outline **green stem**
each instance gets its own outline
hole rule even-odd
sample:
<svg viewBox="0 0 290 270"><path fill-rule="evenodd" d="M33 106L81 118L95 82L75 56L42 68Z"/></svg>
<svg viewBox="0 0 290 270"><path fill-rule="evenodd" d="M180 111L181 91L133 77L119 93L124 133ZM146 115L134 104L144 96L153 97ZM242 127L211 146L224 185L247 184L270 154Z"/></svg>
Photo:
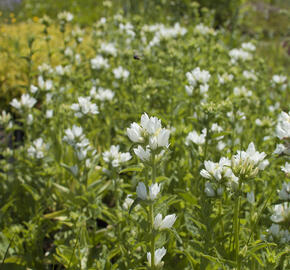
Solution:
<svg viewBox="0 0 290 270"><path fill-rule="evenodd" d="M234 216L234 237L235 239L234 244L235 254L235 258L237 265L237 270L240 270L239 250L239 219L240 197L239 193L240 189L238 190L238 194L235 201Z"/></svg>
<svg viewBox="0 0 290 270"><path fill-rule="evenodd" d="M153 203L151 203L149 209L150 228L151 242L150 246L151 258L151 269L154 270L155 268L155 244L154 225L154 207ZM154 184L156 180L156 170L155 157L155 153L153 153L152 156L152 183Z"/></svg>
<svg viewBox="0 0 290 270"><path fill-rule="evenodd" d="M155 268L155 241L154 228L154 208L152 203L149 208L149 212L150 226L151 242L150 246L151 260L151 269L154 270Z"/></svg>
<svg viewBox="0 0 290 270"><path fill-rule="evenodd" d="M221 236L224 237L224 227L223 220L224 219L220 218L221 232ZM221 218L222 214L222 198L220 198L219 207L219 215Z"/></svg>
<svg viewBox="0 0 290 270"><path fill-rule="evenodd" d="M152 157L152 183L155 184L156 178L156 169L155 158L155 154L153 154Z"/></svg>

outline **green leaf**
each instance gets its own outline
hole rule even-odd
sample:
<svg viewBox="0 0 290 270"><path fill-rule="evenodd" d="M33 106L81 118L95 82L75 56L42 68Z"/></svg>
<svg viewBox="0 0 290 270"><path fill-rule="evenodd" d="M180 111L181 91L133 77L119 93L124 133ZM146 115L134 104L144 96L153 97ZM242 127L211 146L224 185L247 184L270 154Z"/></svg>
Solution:
<svg viewBox="0 0 290 270"><path fill-rule="evenodd" d="M50 213L44 215L44 218L49 219L55 219L61 216L65 213L66 213L66 211L68 210L65 209L61 210Z"/></svg>
<svg viewBox="0 0 290 270"><path fill-rule="evenodd" d="M119 174L125 173L128 172L141 172L144 168L144 166L131 166L133 167L129 167L124 169L119 172Z"/></svg>

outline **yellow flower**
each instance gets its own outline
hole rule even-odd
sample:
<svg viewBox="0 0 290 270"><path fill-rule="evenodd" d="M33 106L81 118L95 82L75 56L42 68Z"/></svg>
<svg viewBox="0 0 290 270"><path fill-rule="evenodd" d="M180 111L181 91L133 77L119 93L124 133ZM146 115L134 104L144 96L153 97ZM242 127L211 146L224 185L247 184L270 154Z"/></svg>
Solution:
<svg viewBox="0 0 290 270"><path fill-rule="evenodd" d="M38 22L39 20L40 19L36 16L34 16L33 19L34 22Z"/></svg>

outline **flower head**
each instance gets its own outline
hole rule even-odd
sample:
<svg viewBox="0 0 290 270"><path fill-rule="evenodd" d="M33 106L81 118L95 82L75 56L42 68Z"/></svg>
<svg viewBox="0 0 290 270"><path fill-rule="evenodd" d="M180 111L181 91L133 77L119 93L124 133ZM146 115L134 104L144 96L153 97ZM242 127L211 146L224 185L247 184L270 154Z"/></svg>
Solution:
<svg viewBox="0 0 290 270"><path fill-rule="evenodd" d="M175 222L177 217L176 216L175 214L165 216L163 220L162 218L162 214L158 213L160 214L157 214L154 220L154 229L157 230L167 229L172 227Z"/></svg>
<svg viewBox="0 0 290 270"><path fill-rule="evenodd" d="M155 250L154 254L155 262L154 261L155 266L159 266L159 267L163 265L162 259L165 255L166 254L166 250L163 246L162 248ZM147 252L147 260L150 267L151 265L151 253L149 252Z"/></svg>

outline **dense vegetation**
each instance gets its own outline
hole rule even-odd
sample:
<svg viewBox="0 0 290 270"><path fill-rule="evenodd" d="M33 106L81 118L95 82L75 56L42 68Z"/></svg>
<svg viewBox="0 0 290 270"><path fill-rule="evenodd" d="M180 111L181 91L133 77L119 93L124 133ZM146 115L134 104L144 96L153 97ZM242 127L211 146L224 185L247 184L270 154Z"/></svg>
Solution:
<svg viewBox="0 0 290 270"><path fill-rule="evenodd" d="M217 9L216 13L190 1L175 1L178 10L171 7L158 17L153 10L151 20L143 17L145 1L139 6L133 6L134 1L120 1L116 6L110 1L102 1L103 9L85 20L73 6L60 6L75 13L60 11L57 5L48 18L44 13L51 0L38 7L39 14L29 14L29 6L12 16L1 28L1 87L0 196L0 269L239 269L289 269L290 181L290 132L288 63L289 57L281 42L272 59L263 59L264 43L268 37L265 32L261 43L259 31L247 32L249 27L245 20L235 22ZM241 8L239 1L233 1L229 8ZM79 1L60 1L65 3L72 2L80 8ZM183 14L188 4L191 8L189 14ZM132 3L120 10L118 5ZM158 6L166 5L161 0Z"/></svg>

